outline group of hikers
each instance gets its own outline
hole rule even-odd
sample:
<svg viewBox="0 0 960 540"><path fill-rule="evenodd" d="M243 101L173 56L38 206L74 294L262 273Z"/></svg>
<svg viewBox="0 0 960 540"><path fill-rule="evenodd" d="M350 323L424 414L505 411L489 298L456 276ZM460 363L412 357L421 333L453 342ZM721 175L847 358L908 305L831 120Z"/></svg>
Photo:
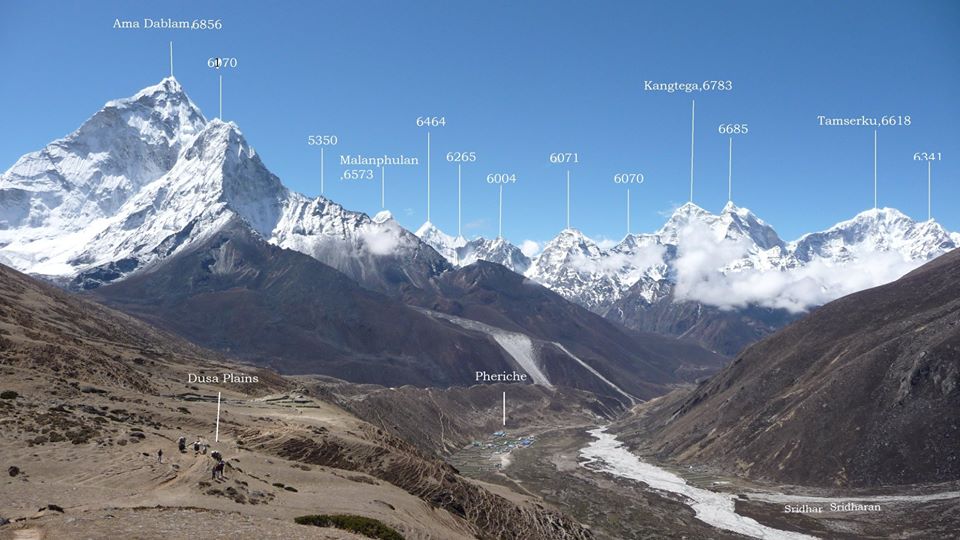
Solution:
<svg viewBox="0 0 960 540"><path fill-rule="evenodd" d="M192 445L195 455L200 454L206 454L209 447L209 444L204 441L203 438L198 436L197 440ZM185 437L182 436L177 439L178 448L181 453L185 453L187 446Z"/></svg>
<svg viewBox="0 0 960 540"><path fill-rule="evenodd" d="M212 470L212 479L223 479L223 473L225 468L226 462L223 458L222 454L218 451L213 451L209 454L216 462ZM210 445L199 436L192 445L195 456L201 454L206 455ZM187 453L187 448L186 437L180 436L177 441L178 448L180 453ZM163 449L158 449L157 453L158 463L163 463Z"/></svg>
<svg viewBox="0 0 960 540"><path fill-rule="evenodd" d="M216 462L212 470L212 479L223 479L223 474L226 463L223 459L221 454L217 451L211 452L211 456Z"/></svg>

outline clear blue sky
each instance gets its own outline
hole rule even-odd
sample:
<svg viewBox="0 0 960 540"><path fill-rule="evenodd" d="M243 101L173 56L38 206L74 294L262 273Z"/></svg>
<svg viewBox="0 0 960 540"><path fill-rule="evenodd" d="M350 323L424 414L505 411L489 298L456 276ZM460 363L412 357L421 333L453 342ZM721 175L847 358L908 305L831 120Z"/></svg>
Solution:
<svg viewBox="0 0 960 540"><path fill-rule="evenodd" d="M342 142L327 158L327 195L351 209L379 211L379 183L340 183L339 153L416 155L425 161L425 130L414 125L417 115L445 115L448 126L433 130L433 221L450 233L456 230L456 168L442 160L448 150L477 151L480 160L464 168L464 233L496 235L497 192L482 179L489 172L515 172L520 182L505 189L504 234L512 241L551 239L564 225L564 167L547 163L551 151L578 151L581 163L571 168L573 184L572 224L592 236L619 239L625 231L625 188L611 182L614 172L643 171L647 182L633 190L633 230L655 230L664 220L663 214L688 197L690 100L697 97L696 203L717 212L726 201L727 138L716 132L721 122L748 122L751 132L734 142L734 200L773 224L786 239L827 226L872 206L872 127L817 127L816 116L912 115L912 126L879 128L879 204L896 207L916 218L926 218L926 168L911 159L916 150L943 151L945 161L934 164L934 216L952 230L960 230L960 104L960 1L676 2L355 1L271 2L53 2L13 0L0 3L0 100L5 104L0 139L0 168L5 169L21 155L71 131L110 99L128 96L168 75L168 41L175 41L177 77L209 118L217 116L217 72L206 67L207 57L239 57L239 67L224 74L224 117L237 123L266 163L289 187L313 196L319 192L319 149L305 145L310 133L335 133ZM387 169L387 205L406 227L415 228L426 218L425 167ZM117 18L221 18L225 28L218 32L171 30L112 30ZM702 81L706 79L733 80L734 91L724 94L644 93L643 81Z"/></svg>

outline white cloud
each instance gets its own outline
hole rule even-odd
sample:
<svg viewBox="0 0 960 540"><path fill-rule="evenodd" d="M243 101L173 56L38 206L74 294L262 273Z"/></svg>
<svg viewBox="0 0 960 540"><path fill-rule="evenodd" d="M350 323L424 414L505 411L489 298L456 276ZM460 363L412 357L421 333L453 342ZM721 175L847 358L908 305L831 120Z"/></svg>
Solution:
<svg viewBox="0 0 960 540"><path fill-rule="evenodd" d="M721 272L722 268L747 254L749 245L727 239L717 242L708 228L691 225L680 232L680 246L675 264L677 281L674 293L677 299L691 300L725 309L741 308L751 304L800 312L854 292L890 282L921 265L924 261L911 261L896 252L880 252L866 248L853 253L850 262L836 264L817 259L803 266L781 270L776 268L760 270L749 268L739 271Z"/></svg>
<svg viewBox="0 0 960 540"><path fill-rule="evenodd" d="M633 253L627 253L612 251L606 251L599 257L593 258L581 253L576 253L570 263L577 271L585 273L598 273L611 275L624 273L631 274L642 271L663 263L666 248L661 245L651 245L642 248Z"/></svg>
<svg viewBox="0 0 960 540"><path fill-rule="evenodd" d="M378 224L371 223L362 228L359 235L366 246L369 252L375 255L389 255L393 253L405 243L400 226L393 220Z"/></svg>
<svg viewBox="0 0 960 540"><path fill-rule="evenodd" d="M524 240L519 247L521 251L526 257L531 258L536 255L540 251L541 247L539 243L531 240Z"/></svg>
<svg viewBox="0 0 960 540"><path fill-rule="evenodd" d="M594 240L599 248L603 250L608 250L616 246L619 242L615 240L602 236L597 236Z"/></svg>

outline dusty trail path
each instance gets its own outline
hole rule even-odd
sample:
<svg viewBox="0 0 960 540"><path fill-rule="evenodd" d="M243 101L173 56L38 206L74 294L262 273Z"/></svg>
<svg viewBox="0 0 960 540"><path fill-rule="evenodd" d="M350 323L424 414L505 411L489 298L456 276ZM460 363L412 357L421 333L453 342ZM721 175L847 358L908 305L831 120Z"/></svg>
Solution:
<svg viewBox="0 0 960 540"><path fill-rule="evenodd" d="M215 399L184 400L154 396L146 400L133 393L125 395L113 390L110 397L90 396L84 404L107 411L124 408L127 422L102 422L111 429L109 442L73 444L68 441L31 446L19 437L0 438L0 466L18 465L24 472L16 479L0 480L0 516L15 521L0 528L0 540L93 537L156 539L197 535L207 538L314 538L355 540L361 537L338 530L306 527L293 523L293 516L321 513L358 514L374 518L402 531L407 539L468 539L461 521L397 487L350 471L302 464L249 450L239 443L237 435L251 429L277 436L311 436L311 427L352 441L371 427L334 405L298 395L290 399L251 399L225 392L221 401L220 442L214 442ZM186 453L179 453L175 440L182 435L192 442L197 435L211 443L207 454L195 454L189 443ZM223 480L212 480L212 450L220 451L229 464ZM61 507L63 512L40 510L50 505ZM164 451L162 464L156 458L159 447ZM83 413L77 408L72 408L71 418ZM60 401L41 404L42 411ZM211 530L209 523L218 523L218 530Z"/></svg>

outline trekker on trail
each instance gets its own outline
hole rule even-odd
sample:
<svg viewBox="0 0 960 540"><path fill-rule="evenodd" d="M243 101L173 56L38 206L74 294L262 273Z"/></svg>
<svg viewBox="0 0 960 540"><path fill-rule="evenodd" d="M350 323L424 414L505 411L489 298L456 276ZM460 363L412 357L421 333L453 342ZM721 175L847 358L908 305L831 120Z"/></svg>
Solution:
<svg viewBox="0 0 960 540"><path fill-rule="evenodd" d="M212 479L216 480L217 479L223 479L223 473L226 462L220 461L213 467L212 474Z"/></svg>
<svg viewBox="0 0 960 540"><path fill-rule="evenodd" d="M181 453L185 453L186 449L186 439L183 435L177 439L178 448Z"/></svg>
<svg viewBox="0 0 960 540"><path fill-rule="evenodd" d="M162 449L158 449L157 453L158 459L158 463L162 463L163 450Z"/></svg>

